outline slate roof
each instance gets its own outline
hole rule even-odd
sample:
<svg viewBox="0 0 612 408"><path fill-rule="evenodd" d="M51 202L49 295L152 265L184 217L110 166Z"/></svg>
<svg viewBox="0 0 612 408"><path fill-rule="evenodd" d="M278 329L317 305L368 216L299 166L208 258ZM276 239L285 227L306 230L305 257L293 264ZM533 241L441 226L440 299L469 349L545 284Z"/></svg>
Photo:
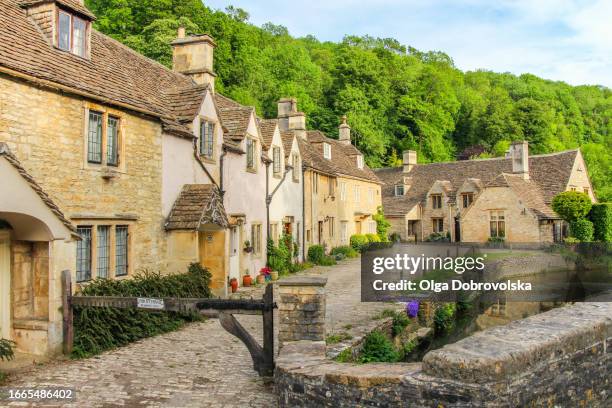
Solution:
<svg viewBox="0 0 612 408"><path fill-rule="evenodd" d="M254 108L241 106L242 107L226 108L220 108L219 111L220 117L224 127L226 128L225 136L234 141L241 141L246 135L251 116L254 112Z"/></svg>
<svg viewBox="0 0 612 408"><path fill-rule="evenodd" d="M335 174L358 178L377 183L381 183L381 181L373 171L368 166L364 164L363 170L358 168L356 156L362 154L353 145L346 145L335 139L329 138L322 131L315 130L313 131L307 131L307 140L317 154L312 154L310 159L314 166L323 164L331 166ZM331 160L325 159L323 155L323 143L328 143L331 147Z"/></svg>
<svg viewBox="0 0 612 408"><path fill-rule="evenodd" d="M404 174L401 167L378 169L374 171L385 184L382 189L383 203L387 215L402 216L412 209L415 205L425 200L427 193L436 180L446 180L450 182L453 195L468 178L478 179L484 184L509 186L507 178L502 173L512 174L512 162L510 158L492 158L451 162L422 164L415 165L409 173ZM554 196L565 190L577 155L579 150L570 150L556 153L529 156L530 178L533 183L532 189L537 187L545 205L549 206ZM403 176L411 177L411 187L406 191L404 196L394 197L394 185L403 184Z"/></svg>
<svg viewBox="0 0 612 408"><path fill-rule="evenodd" d="M223 205L223 201L217 187L211 184L186 184L174 204L165 224L166 230L199 230L202 225L209 224L213 224L225 228L229 226L228 219Z"/></svg>
<svg viewBox="0 0 612 408"><path fill-rule="evenodd" d="M43 202L62 223L66 228L76 235L76 227L65 217L63 213L43 189L25 169L16 157L12 153L6 143L0 141L0 157L4 157L17 171L37 194Z"/></svg>
<svg viewBox="0 0 612 408"><path fill-rule="evenodd" d="M262 137L262 141L263 145L266 150L270 148L273 140L274 132L278 123L277 119L259 119L259 125Z"/></svg>

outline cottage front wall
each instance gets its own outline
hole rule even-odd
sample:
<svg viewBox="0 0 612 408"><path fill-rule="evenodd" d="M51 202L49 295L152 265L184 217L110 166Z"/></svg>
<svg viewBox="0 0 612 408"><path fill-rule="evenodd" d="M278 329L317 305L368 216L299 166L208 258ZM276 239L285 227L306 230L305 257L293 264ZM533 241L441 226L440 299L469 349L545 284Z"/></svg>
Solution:
<svg viewBox="0 0 612 408"><path fill-rule="evenodd" d="M483 190L474 203L461 219L461 242L486 242L490 237L490 215L493 210L503 211L505 219L505 242L537 243L541 241L539 221L535 215L521 204L517 196L510 188L502 187L491 187Z"/></svg>
<svg viewBox="0 0 612 408"><path fill-rule="evenodd" d="M305 171L304 179L305 187L305 198L304 202L306 237L306 254L310 245L323 245L329 250L336 245L337 237L339 233L337 191L338 186L336 177L325 175L312 170ZM313 192L313 179L318 176L318 192ZM334 183L334 196L329 196L329 184ZM330 225L333 222L334 229L334 237L330 236ZM318 234L321 225L322 234Z"/></svg>
<svg viewBox="0 0 612 408"><path fill-rule="evenodd" d="M580 192L586 192L594 203L596 198L590 181L588 175L587 169L582 155L579 150L574 163L566 189L567 190L574 190Z"/></svg>
<svg viewBox="0 0 612 408"><path fill-rule="evenodd" d="M240 259L239 263L240 279L247 269L251 276L256 276L261 268L266 265L266 243L267 239L266 228L266 206L265 202L266 184L266 167L261 158L262 146L254 116L252 114L247 130L247 137L251 137L257 140L256 152L254 156L256 171L247 170L247 159L246 154L238 154L230 152L225 156L223 169L224 175L224 205L227 213L230 218L237 216L244 217L244 222L239 228L239 246L238 255ZM252 225L261 225L261 252L257 254L253 252L247 253L243 251L245 241L251 241ZM246 152L246 138L240 142L240 148Z"/></svg>
<svg viewBox="0 0 612 408"><path fill-rule="evenodd" d="M192 121L191 126L194 136L199 139L200 125L202 121L209 121L215 123L214 138L214 142L215 146L214 151L214 157L211 159L201 156L202 162L213 178L215 183L220 184L220 155L222 154L223 136L223 129L220 122L212 93L207 90L198 114Z"/></svg>
<svg viewBox="0 0 612 408"><path fill-rule="evenodd" d="M339 235L335 245L348 245L350 236L359 233L363 234L372 233L376 234L376 224L372 217L377 212L377 208L382 205L381 188L379 184L357 179L345 177L338 177L338 191L336 195L338 202L338 218L341 222L347 222L347 232L346 237L342 237L342 226L338 227ZM346 194L343 198L340 190L343 183L346 187ZM359 191L358 197L356 197L355 191L356 187Z"/></svg>
<svg viewBox="0 0 612 408"><path fill-rule="evenodd" d="M162 194L162 139L160 123L148 117L98 104L79 98L35 87L0 73L0 140L4 141L26 169L67 216L77 225L87 225L91 219L105 219L110 224L121 222L127 216L134 219L130 227L130 239L131 247L130 272L143 267L157 267L162 264L165 253L163 235ZM86 156L87 114L89 108L112 114L120 118L121 147L120 166L114 170L114 177L107 179L103 178L105 168L87 163ZM74 263L69 270L76 269Z"/></svg>
<svg viewBox="0 0 612 408"><path fill-rule="evenodd" d="M453 209L449 204L449 199L443 187L439 183L435 183L427 194L425 205L423 206L422 217L422 239L425 239L431 235L434 231L433 218L439 218L443 219L443 233L451 232L454 220L450 219L453 215ZM433 209L432 203L431 194L439 194L442 195L441 208Z"/></svg>

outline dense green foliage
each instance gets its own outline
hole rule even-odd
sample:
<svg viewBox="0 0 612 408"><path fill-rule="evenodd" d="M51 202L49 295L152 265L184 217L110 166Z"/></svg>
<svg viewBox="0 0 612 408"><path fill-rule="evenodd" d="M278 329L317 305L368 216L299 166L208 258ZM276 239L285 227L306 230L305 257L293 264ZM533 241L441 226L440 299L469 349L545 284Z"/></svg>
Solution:
<svg viewBox="0 0 612 408"><path fill-rule="evenodd" d="M365 234L366 237L368 241L368 243L381 242L381 241L380 237L376 234L372 234L368 233L369 234Z"/></svg>
<svg viewBox="0 0 612 408"><path fill-rule="evenodd" d="M200 314L190 313L158 312L148 312L135 309L101 308L95 307L74 307L74 336L73 357L79 358L98 354L104 351L125 345L131 342L180 328L186 322L198 320ZM82 294L94 296L136 296L162 298L167 297L188 297L197 298L210 297L210 272L198 264L190 264L188 273L164 276L157 273L144 271L135 275L133 279L121 280L97 279L83 289Z"/></svg>
<svg viewBox="0 0 612 408"><path fill-rule="evenodd" d="M415 149L423 162L453 160L457 156L500 156L507 148L511 140L524 139L529 141L531 153L544 153L580 147L585 157L599 200L612 200L612 89L598 86L571 86L565 83L545 80L530 74L518 75L485 71L460 72L448 55L437 51L423 52L402 44L395 39L348 36L338 43L318 41L313 35L294 39L283 26L267 23L260 28L248 23L248 12L229 6L225 12L211 10L199 0L86 0L87 6L97 15L96 28L166 66L172 66L170 41L175 38L178 25L184 25L189 33L209 33L216 39L215 64L217 90L245 104L254 106L262 117L276 116L276 101L281 97L298 97L300 107L307 115L308 125L336 136L340 115L347 114L357 146L365 152L367 163L372 166L397 165L403 149Z"/></svg>
<svg viewBox="0 0 612 408"><path fill-rule="evenodd" d="M397 362L401 357L400 353L395 348L392 342L379 330L374 330L366 336L364 342L359 361L363 363L378 362Z"/></svg>
<svg viewBox="0 0 612 408"><path fill-rule="evenodd" d="M607 242L612 242L612 203L599 203L593 205L589 214L589 218L594 226L594 239L598 241Z"/></svg>
<svg viewBox="0 0 612 408"><path fill-rule="evenodd" d="M386 219L383 208L382 206L377 206L377 212L372 217L376 223L377 227L377 234L379 237L381 242L389 242L388 231L391 226L390 222Z"/></svg>
<svg viewBox="0 0 612 408"><path fill-rule="evenodd" d="M293 263L293 240L291 235L285 234L279 239L278 245L275 245L273 240L269 239L267 245L268 245L267 250L268 257L267 264L273 271L277 271L281 274L285 274L291 272Z"/></svg>
<svg viewBox="0 0 612 408"><path fill-rule="evenodd" d="M426 242L449 242L450 240L450 235L447 231L447 233L441 232L435 232L433 233L432 233L427 237L425 239Z"/></svg>
<svg viewBox="0 0 612 408"><path fill-rule="evenodd" d="M359 256L359 254L355 249L350 246L340 246L338 247L332 248L330 255L333 256L342 255L346 258L355 258Z"/></svg>
<svg viewBox="0 0 612 408"><path fill-rule="evenodd" d="M588 214L592 206L591 200L587 194L585 193L573 191L567 191L560 193L553 198L552 205L553 210L562 218L568 222L572 222L578 219L583 218Z"/></svg>
<svg viewBox="0 0 612 408"><path fill-rule="evenodd" d="M325 256L325 252L324 249L322 245L313 245L308 248L307 259L308 261L313 263L318 265Z"/></svg>
<svg viewBox="0 0 612 408"><path fill-rule="evenodd" d="M366 235L360 234L355 234L350 237L350 244L352 248L359 252L361 252L368 245L369 241Z"/></svg>
<svg viewBox="0 0 612 408"><path fill-rule="evenodd" d="M436 336L442 336L451 332L455 325L456 303L445 303L436 309L434 316L434 331Z"/></svg>
<svg viewBox="0 0 612 408"><path fill-rule="evenodd" d="M392 326L392 333L394 337L400 335L404 330L410 323L410 320L406 313L402 311L403 312L395 312L393 317Z"/></svg>
<svg viewBox="0 0 612 408"><path fill-rule="evenodd" d="M593 240L594 231L594 227L592 222L585 218L578 218L570 223L570 230L571 236L577 239L582 242L589 242Z"/></svg>
<svg viewBox="0 0 612 408"><path fill-rule="evenodd" d="M6 339L0 338L0 361L5 360L10 360L14 358L14 350L15 344L13 341Z"/></svg>

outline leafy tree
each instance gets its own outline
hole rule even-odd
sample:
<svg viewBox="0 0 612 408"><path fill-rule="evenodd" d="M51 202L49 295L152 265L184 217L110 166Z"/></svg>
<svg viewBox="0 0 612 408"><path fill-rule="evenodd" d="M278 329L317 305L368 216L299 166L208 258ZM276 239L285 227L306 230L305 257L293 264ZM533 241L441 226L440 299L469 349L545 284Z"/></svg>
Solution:
<svg viewBox="0 0 612 408"><path fill-rule="evenodd" d="M584 218L589 212L592 206L591 200L588 194L574 191L567 191L560 193L553 198L552 205L553 210L562 218L570 223L576 220Z"/></svg>
<svg viewBox="0 0 612 408"><path fill-rule="evenodd" d="M579 218L574 220L570 224L570 231L572 236L582 242L589 242L593 240L594 231L594 227L592 222L585 218Z"/></svg>
<svg viewBox="0 0 612 408"><path fill-rule="evenodd" d="M389 242L388 235L388 231L391 226L391 224L385 217L384 211L382 206L377 206L377 212L372 217L376 224L377 234L382 242Z"/></svg>

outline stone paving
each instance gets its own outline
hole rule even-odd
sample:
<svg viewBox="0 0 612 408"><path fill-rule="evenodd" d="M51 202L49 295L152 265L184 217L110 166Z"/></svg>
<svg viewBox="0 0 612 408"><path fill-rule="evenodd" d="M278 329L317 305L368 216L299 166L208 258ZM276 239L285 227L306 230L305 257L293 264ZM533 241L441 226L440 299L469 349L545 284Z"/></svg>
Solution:
<svg viewBox="0 0 612 408"><path fill-rule="evenodd" d="M61 404L50 402L44 404L24 403L0 401L0 406L91 407L225 407L276 407L276 400L271 384L260 378L253 369L250 356L246 348L239 340L223 330L215 318L205 322L192 324L179 331L147 339L93 358L74 361L57 361L12 375L5 387L71 387L77 390L77 400L70 403ZM372 316L390 306L383 304L360 303L359 258L343 262L335 267L318 267L302 272L307 275L322 275L328 277L327 292L327 334L345 330L352 336L360 336L359 327L372 325ZM262 329L261 316L238 316L240 322L257 338L261 341ZM255 297L261 296L260 288L246 293Z"/></svg>

